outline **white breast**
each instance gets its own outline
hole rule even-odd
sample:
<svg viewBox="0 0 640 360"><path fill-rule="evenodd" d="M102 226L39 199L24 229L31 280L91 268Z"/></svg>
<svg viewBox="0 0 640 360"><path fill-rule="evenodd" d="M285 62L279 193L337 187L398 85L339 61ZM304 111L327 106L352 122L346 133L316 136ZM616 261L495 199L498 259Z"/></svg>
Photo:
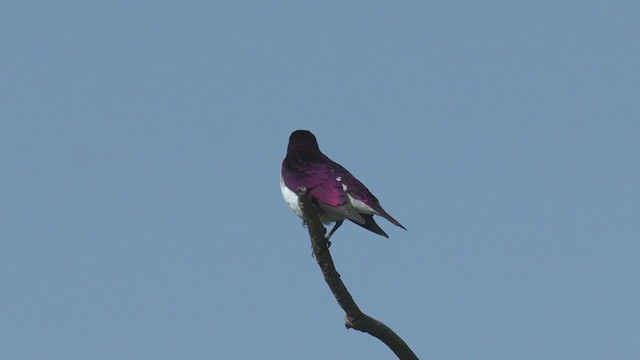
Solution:
<svg viewBox="0 0 640 360"><path fill-rule="evenodd" d="M287 187L281 174L280 179L280 186L283 197L288 206L298 217L303 218L301 210L298 203L298 197L296 193L295 193Z"/></svg>

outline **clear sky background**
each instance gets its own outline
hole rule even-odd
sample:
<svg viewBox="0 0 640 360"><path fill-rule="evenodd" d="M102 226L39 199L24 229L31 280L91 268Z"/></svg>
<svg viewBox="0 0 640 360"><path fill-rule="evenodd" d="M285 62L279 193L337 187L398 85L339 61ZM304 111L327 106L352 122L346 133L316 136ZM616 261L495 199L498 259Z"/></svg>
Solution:
<svg viewBox="0 0 640 360"><path fill-rule="evenodd" d="M640 4L632 1L454 2L174 2L4 1L0 6L0 359L391 359L394 355L377 339L343 327L343 313L334 300L312 256L307 232L283 201L277 181L290 132L308 128L317 135L321 149L363 181L408 231L379 220L391 238L386 239L347 223L335 235L331 249L339 271L361 308L397 331L422 359L640 359Z"/></svg>

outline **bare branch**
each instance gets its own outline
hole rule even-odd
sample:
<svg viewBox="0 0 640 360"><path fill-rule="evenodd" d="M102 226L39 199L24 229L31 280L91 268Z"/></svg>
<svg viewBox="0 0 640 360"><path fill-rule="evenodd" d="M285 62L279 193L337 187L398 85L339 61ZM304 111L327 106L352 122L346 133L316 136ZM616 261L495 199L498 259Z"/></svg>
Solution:
<svg viewBox="0 0 640 360"><path fill-rule="evenodd" d="M319 213L317 208L313 203L306 189L301 189L298 194L299 204L309 231L314 256L328 285L341 308L346 312L345 326L367 333L377 338L387 345L401 360L418 358L409 347L396 333L383 323L363 313L355 302L342 281L334 265L325 236L326 230L319 219Z"/></svg>

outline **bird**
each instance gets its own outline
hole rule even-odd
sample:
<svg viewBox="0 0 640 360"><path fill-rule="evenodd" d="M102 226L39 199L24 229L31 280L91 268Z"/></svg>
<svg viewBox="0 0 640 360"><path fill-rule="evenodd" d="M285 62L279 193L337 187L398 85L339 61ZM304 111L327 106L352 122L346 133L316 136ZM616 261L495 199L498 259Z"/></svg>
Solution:
<svg viewBox="0 0 640 360"><path fill-rule="evenodd" d="M387 238L388 236L373 219L374 214L383 217L393 224L405 230L407 229L382 208L378 200L364 185L345 168L332 160L320 151L317 140L314 134L307 130L296 130L290 134L286 155L282 163L280 182L281 191L287 205L296 215L304 220L302 212L298 203L298 192L303 187L308 190L311 198L318 206L320 210L320 220L325 224L335 223L333 228L326 237L327 241L342 224L344 220L348 220L368 230Z"/></svg>

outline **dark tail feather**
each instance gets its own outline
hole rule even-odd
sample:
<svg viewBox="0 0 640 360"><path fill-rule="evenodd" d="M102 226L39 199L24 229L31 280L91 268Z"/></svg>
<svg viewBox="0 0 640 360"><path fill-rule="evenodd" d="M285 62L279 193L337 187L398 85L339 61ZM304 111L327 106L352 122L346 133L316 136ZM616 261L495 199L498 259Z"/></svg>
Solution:
<svg viewBox="0 0 640 360"><path fill-rule="evenodd" d="M375 233L385 237L388 238L388 236L378 225L374 220L372 215L360 214L365 220L365 224L360 224L356 222L352 221L354 223L362 227Z"/></svg>
<svg viewBox="0 0 640 360"><path fill-rule="evenodd" d="M407 229L396 220L384 210L380 208L381 209L377 209L381 216L385 217L386 219L395 225L402 228L402 229L407 230Z"/></svg>

